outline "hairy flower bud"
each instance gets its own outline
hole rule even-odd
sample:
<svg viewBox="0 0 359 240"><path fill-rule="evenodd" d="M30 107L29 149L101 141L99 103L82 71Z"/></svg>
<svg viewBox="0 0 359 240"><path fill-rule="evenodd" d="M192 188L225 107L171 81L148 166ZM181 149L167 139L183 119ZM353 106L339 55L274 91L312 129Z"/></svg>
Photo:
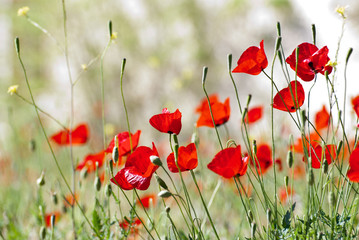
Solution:
<svg viewBox="0 0 359 240"><path fill-rule="evenodd" d="M154 165L158 166L162 166L162 163L159 157L155 155L151 155L153 156L150 156L150 160Z"/></svg>
<svg viewBox="0 0 359 240"><path fill-rule="evenodd" d="M117 163L119 159L119 153L118 148L116 145L113 149L112 154L112 158L115 163Z"/></svg>
<svg viewBox="0 0 359 240"><path fill-rule="evenodd" d="M294 162L293 153L290 149L287 154L287 163L289 168L292 168Z"/></svg>
<svg viewBox="0 0 359 240"><path fill-rule="evenodd" d="M41 240L45 239L46 238L47 230L45 226L42 226L39 231L39 235Z"/></svg>
<svg viewBox="0 0 359 240"><path fill-rule="evenodd" d="M102 185L99 177L97 176L96 178L95 176L94 185L95 190L100 191L101 187L101 185Z"/></svg>
<svg viewBox="0 0 359 240"><path fill-rule="evenodd" d="M109 184L108 183L105 187L105 191L104 189L105 193L105 195L108 197L110 197L112 193L112 186Z"/></svg>
<svg viewBox="0 0 359 240"><path fill-rule="evenodd" d="M163 190L159 192L158 195L159 197L163 198L167 198L173 195L172 194L172 193L167 190Z"/></svg>
<svg viewBox="0 0 359 240"><path fill-rule="evenodd" d="M41 174L41 175L37 180L37 185L40 187L44 185L45 183L45 174L43 170Z"/></svg>
<svg viewBox="0 0 359 240"><path fill-rule="evenodd" d="M312 169L310 169L308 173L308 178L307 176L308 179L307 180L309 185L312 186L314 183L314 173Z"/></svg>
<svg viewBox="0 0 359 240"><path fill-rule="evenodd" d="M164 189L168 190L168 186L166 184L163 180L163 179L158 176L159 175L155 174L155 178L158 184Z"/></svg>

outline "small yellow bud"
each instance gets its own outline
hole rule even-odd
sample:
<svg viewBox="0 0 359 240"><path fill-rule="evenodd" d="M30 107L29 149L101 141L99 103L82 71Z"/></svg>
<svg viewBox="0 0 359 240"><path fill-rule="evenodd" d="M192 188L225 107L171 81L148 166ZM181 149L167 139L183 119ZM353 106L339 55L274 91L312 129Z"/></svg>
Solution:
<svg viewBox="0 0 359 240"><path fill-rule="evenodd" d="M326 66L336 67L338 64L336 61L334 62L330 60L330 61L327 62Z"/></svg>
<svg viewBox="0 0 359 240"><path fill-rule="evenodd" d="M26 16L30 9L29 7L25 6L23 7L18 9L17 14L19 16Z"/></svg>
<svg viewBox="0 0 359 240"><path fill-rule="evenodd" d="M346 18L345 13L345 8L346 10L347 6L339 6L336 8L336 12L340 14L343 18Z"/></svg>
<svg viewBox="0 0 359 240"><path fill-rule="evenodd" d="M118 35L117 32L112 32L111 36L111 40L113 40L117 39Z"/></svg>
<svg viewBox="0 0 359 240"><path fill-rule="evenodd" d="M18 90L19 85L13 85L9 87L7 93L10 93L8 94L12 95L17 93L17 88Z"/></svg>
<svg viewBox="0 0 359 240"><path fill-rule="evenodd" d="M89 70L88 69L88 68L87 64L81 64L81 68L85 71Z"/></svg>

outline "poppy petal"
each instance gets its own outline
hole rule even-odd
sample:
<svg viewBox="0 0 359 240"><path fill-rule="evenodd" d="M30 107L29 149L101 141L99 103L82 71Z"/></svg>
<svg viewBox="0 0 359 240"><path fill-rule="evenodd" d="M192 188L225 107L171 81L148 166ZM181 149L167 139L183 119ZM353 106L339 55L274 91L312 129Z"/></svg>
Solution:
<svg viewBox="0 0 359 240"><path fill-rule="evenodd" d="M276 94L273 100L273 108L284 111L294 112L303 105L305 97L304 89L299 81L292 81L289 87L283 89ZM296 99L296 104L293 99L293 98Z"/></svg>

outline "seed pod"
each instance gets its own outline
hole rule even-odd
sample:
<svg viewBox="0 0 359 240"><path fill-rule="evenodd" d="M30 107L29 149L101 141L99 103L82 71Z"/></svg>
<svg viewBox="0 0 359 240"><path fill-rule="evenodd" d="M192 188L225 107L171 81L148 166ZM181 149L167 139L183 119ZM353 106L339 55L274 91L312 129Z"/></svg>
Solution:
<svg viewBox="0 0 359 240"><path fill-rule="evenodd" d="M159 197L163 198L167 198L173 195L172 194L172 193L167 190L163 190L159 192L158 195Z"/></svg>
<svg viewBox="0 0 359 240"><path fill-rule="evenodd" d="M152 155L151 157L150 155L150 160L154 165L158 166L162 166L162 163L159 157L154 155Z"/></svg>
<svg viewBox="0 0 359 240"><path fill-rule="evenodd" d="M96 178L95 176L94 185L95 190L100 191L101 187L101 185L102 185L99 177L97 176Z"/></svg>
<svg viewBox="0 0 359 240"><path fill-rule="evenodd" d="M112 188L111 184L107 184L105 187L105 191L104 189L105 193L105 195L108 197L110 197L112 193Z"/></svg>
<svg viewBox="0 0 359 240"><path fill-rule="evenodd" d="M47 231L45 226L42 226L39 231L40 240L41 238L42 240L46 238Z"/></svg>
<svg viewBox="0 0 359 240"><path fill-rule="evenodd" d="M155 178L158 184L164 189L168 190L168 187L164 181L157 175L155 175Z"/></svg>
<svg viewBox="0 0 359 240"><path fill-rule="evenodd" d="M287 154L287 163L289 168L292 168L294 161L293 153L290 149Z"/></svg>

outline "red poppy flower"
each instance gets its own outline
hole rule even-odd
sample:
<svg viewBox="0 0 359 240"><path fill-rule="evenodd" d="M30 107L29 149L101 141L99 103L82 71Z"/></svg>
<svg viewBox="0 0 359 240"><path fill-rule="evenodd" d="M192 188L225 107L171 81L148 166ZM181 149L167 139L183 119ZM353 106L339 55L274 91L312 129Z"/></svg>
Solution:
<svg viewBox="0 0 359 240"><path fill-rule="evenodd" d="M196 147L194 143L191 143L185 147L183 146L179 147L178 152L178 167L180 168L181 172L191 170L197 167L198 163ZM168 167L171 172L175 173L179 172L177 166L176 167L174 153L172 152L167 158L167 163Z"/></svg>
<svg viewBox="0 0 359 240"><path fill-rule="evenodd" d="M209 169L217 174L222 176L225 178L231 178L237 176L242 176L246 173L248 164L248 157L246 157L242 158L240 145L239 145L235 148L228 148L224 149L217 153L213 159L207 166Z"/></svg>
<svg viewBox="0 0 359 240"><path fill-rule="evenodd" d="M56 212L46 213L44 216L44 220L46 227L51 227L51 218L53 214L55 217L55 223L58 222L59 219L61 215L62 214L58 211L54 211Z"/></svg>
<svg viewBox="0 0 359 240"><path fill-rule="evenodd" d="M357 149L353 150L350 156L349 160L349 164L350 168L347 173L347 177L348 177L350 181L355 182L359 182L359 148L355 148Z"/></svg>
<svg viewBox="0 0 359 240"><path fill-rule="evenodd" d="M139 218L135 218L131 221L126 218L121 222L119 224L120 228L121 228L126 231L131 227L131 234L137 234L138 232L138 228L142 223L140 219Z"/></svg>
<svg viewBox="0 0 359 240"><path fill-rule="evenodd" d="M174 134L178 135L180 133L182 125L181 120L182 115L180 111L177 109L174 113L170 113L167 108L164 108L161 114L158 114L151 117L149 121L152 126L159 131L165 133Z"/></svg>
<svg viewBox="0 0 359 240"><path fill-rule="evenodd" d="M276 94L273 100L273 108L284 111L294 112L303 105L305 97L304 89L299 81L292 81L289 87L283 89ZM296 104L293 99L293 98L296 99Z"/></svg>
<svg viewBox="0 0 359 240"><path fill-rule="evenodd" d="M257 171L258 169L258 174L265 174L270 167L271 167L273 163L272 158L272 154L270 146L267 144L259 144L261 145L257 145L256 163ZM251 160L251 164L253 164L252 162Z"/></svg>
<svg viewBox="0 0 359 240"><path fill-rule="evenodd" d="M260 43L260 48L253 46L250 47L242 53L237 63L239 65L231 72L236 73L245 73L253 75L257 75L261 73L261 71L267 67L268 63L267 58L264 51L263 40Z"/></svg>
<svg viewBox="0 0 359 240"><path fill-rule="evenodd" d="M305 81L310 81L314 79L315 74L319 72L324 75L325 71L327 71L329 75L332 71L332 67L326 64L331 60L328 56L329 49L326 46L318 50L316 46L310 43L303 43L298 46L299 52L298 58L297 73L298 77ZM296 68L296 50L294 50L290 56L285 60L295 72Z"/></svg>
<svg viewBox="0 0 359 240"><path fill-rule="evenodd" d="M248 110L247 114L245 118L245 122L248 124L254 123L261 119L263 114L263 106L256 106L258 107L254 107Z"/></svg>
<svg viewBox="0 0 359 240"><path fill-rule="evenodd" d="M141 201L136 203L141 206L143 205L143 207L147 209L156 204L156 195L154 194L151 194L143 196L140 200ZM150 204L151 202L152 200L152 205Z"/></svg>
<svg viewBox="0 0 359 240"><path fill-rule="evenodd" d="M218 97L215 93L209 97L209 98L215 124L217 126L221 125L225 123L229 120L230 114L230 107L229 98L226 99L224 103L219 102ZM210 127L214 127L209 108L208 103L206 98L204 98L196 109L196 113L200 113L200 117L197 121L197 127L206 126Z"/></svg>
<svg viewBox="0 0 359 240"><path fill-rule="evenodd" d="M99 168L103 165L103 161L105 156L105 151L103 150L98 153L94 154L90 154L85 157L84 160L77 165L76 170L81 170L85 167L87 170L87 172L92 172L96 170L96 163L98 163L98 168Z"/></svg>
<svg viewBox="0 0 359 240"><path fill-rule="evenodd" d="M322 146L318 144L314 148L311 148L311 154L312 164L312 168L319 169L324 159L326 159L328 163L328 165L332 163L331 162L335 160L336 156L336 145L332 144L329 144L325 146L325 152Z"/></svg>
<svg viewBox="0 0 359 240"><path fill-rule="evenodd" d="M294 192L290 187L286 188L284 187L280 187L282 188L279 188L278 192L280 193L278 194L280 202L283 204L287 202L288 196L293 196Z"/></svg>
<svg viewBox="0 0 359 240"><path fill-rule="evenodd" d="M119 171L114 178L111 179L111 183L112 182L120 187L125 190L130 190L134 188L141 190L145 190L149 187L152 175L157 170L159 166L154 165L150 160L150 156L154 155L158 157L158 153L154 144L152 142L153 147L152 149L148 147L142 146L138 147L133 153L129 155L125 164L124 168Z"/></svg>
<svg viewBox="0 0 359 240"><path fill-rule="evenodd" d="M325 128L329 126L330 120L330 116L325 106L323 106L322 110L316 113L315 118L315 125L317 130L320 130Z"/></svg>
<svg viewBox="0 0 359 240"><path fill-rule="evenodd" d="M75 145L80 145L86 143L88 138L89 133L88 126L87 124L80 124L71 132L72 140L72 144ZM49 138L60 145L69 145L70 143L70 131L67 129L58 132L54 134Z"/></svg>
<svg viewBox="0 0 359 240"><path fill-rule="evenodd" d="M311 132L309 136L307 135L304 140L306 142L304 143L303 144L302 137L299 137L296 142L292 147L292 150L299 153L304 153L304 146L306 146L306 148L309 152L310 147L314 147L313 148L318 145L318 141L320 140L320 136L315 132L312 133ZM310 145L309 143L309 139L311 143Z"/></svg>
<svg viewBox="0 0 359 240"><path fill-rule="evenodd" d="M75 193L74 196L71 194L66 195L65 198L63 202L65 207L69 207L73 206L76 202L77 200L78 202L79 197L77 193ZM74 197L75 195L75 199Z"/></svg>
<svg viewBox="0 0 359 240"><path fill-rule="evenodd" d="M352 102L353 108L358 118L359 118L359 95L357 96L353 98L352 97Z"/></svg>

